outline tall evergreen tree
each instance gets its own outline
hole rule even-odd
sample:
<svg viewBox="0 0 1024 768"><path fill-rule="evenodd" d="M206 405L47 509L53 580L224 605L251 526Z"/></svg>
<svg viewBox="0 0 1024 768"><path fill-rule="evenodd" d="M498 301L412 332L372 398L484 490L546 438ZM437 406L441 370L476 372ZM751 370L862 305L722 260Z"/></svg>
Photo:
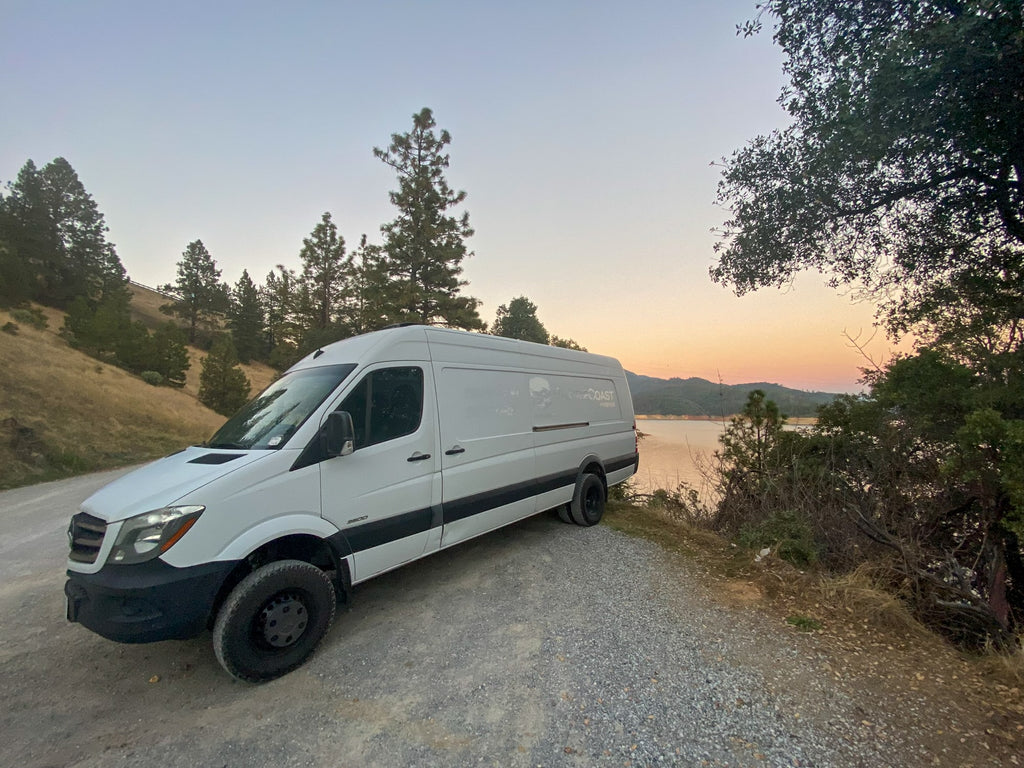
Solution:
<svg viewBox="0 0 1024 768"><path fill-rule="evenodd" d="M58 157L39 170L30 159L22 168L16 180L8 185L8 193L0 202L0 238L6 240L20 260L33 288L34 298L44 303L66 308L76 296L83 295L94 301L113 291L126 292L127 277L114 248L106 239L107 226L91 195L87 193L77 174L66 159Z"/></svg>
<svg viewBox="0 0 1024 768"><path fill-rule="evenodd" d="M430 109L426 107L413 117L412 132L392 135L388 149L374 148L374 155L396 171L400 188L390 193L391 202L399 209L398 218L381 227L385 242L380 267L389 279L384 283L381 272L373 282L373 299L393 322L439 323L465 329L480 329L484 326L477 312L478 300L459 293L467 283L460 279L463 259L469 255L464 241L473 234L467 211L457 218L450 211L465 200L466 193L452 191L443 173L450 163L445 149L452 140L447 130L435 131L436 124Z"/></svg>
<svg viewBox="0 0 1024 768"><path fill-rule="evenodd" d="M346 256L344 237L340 236L329 212L325 212L309 237L304 238L300 257L302 261L302 282L308 293L309 315L306 323L309 329L323 330L331 327L340 319L345 305L349 304L353 267L352 256Z"/></svg>
<svg viewBox="0 0 1024 768"><path fill-rule="evenodd" d="M185 319L189 326L189 342L195 344L198 326L212 314L225 311L228 304L228 289L220 280L221 273L211 255L202 242L198 239L188 244L177 266L177 278L175 283L161 287L176 297L175 302L160 309Z"/></svg>
<svg viewBox="0 0 1024 768"><path fill-rule="evenodd" d="M241 277L234 287L231 294L231 305L228 312L228 326L231 331L240 361L247 363L252 359L260 356L263 348L263 332L265 320L259 291L249 276L247 270L243 270Z"/></svg>
<svg viewBox="0 0 1024 768"><path fill-rule="evenodd" d="M537 306L524 295L511 300L508 305L500 305L497 310L495 323L491 331L494 335L546 344L549 342L549 335L546 329L537 316Z"/></svg>
<svg viewBox="0 0 1024 768"><path fill-rule="evenodd" d="M381 307L371 300L374 292L370 282L376 278L386 283L388 278L385 271L379 267L382 257L383 249L378 245L368 243L367 235L362 234L359 246L353 255L353 277L351 287L350 321L351 329L354 334L360 334L387 326L386 313L381 312Z"/></svg>
<svg viewBox="0 0 1024 768"><path fill-rule="evenodd" d="M301 326L297 323L298 311L298 280L294 271L282 265L277 265L277 271L272 270L267 276L260 294L266 317L265 335L265 348L270 364L282 369L293 362L301 335Z"/></svg>

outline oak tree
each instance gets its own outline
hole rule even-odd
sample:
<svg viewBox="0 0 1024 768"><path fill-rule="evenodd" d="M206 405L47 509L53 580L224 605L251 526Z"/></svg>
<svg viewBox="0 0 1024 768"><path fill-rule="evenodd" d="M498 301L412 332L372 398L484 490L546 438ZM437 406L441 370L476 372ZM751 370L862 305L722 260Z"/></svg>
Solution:
<svg viewBox="0 0 1024 768"><path fill-rule="evenodd" d="M897 333L912 329L939 341L970 338L992 351L1018 349L1024 344L1024 105L1024 10L1017 0L872 0L854 5L821 0L767 0L758 17L738 31L750 35L769 22L786 57L783 69L790 80L778 100L794 120L789 127L755 139L726 161L716 199L730 213L717 242L718 263L711 271L713 278L742 292L787 283L799 270L816 269L828 275L833 283L865 286L879 304L889 329Z"/></svg>

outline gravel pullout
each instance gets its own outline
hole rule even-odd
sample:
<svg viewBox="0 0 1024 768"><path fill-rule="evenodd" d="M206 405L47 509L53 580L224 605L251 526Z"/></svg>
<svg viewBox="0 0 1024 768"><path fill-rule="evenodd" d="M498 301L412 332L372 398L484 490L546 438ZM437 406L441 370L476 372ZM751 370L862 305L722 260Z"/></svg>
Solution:
<svg viewBox="0 0 1024 768"><path fill-rule="evenodd" d="M2 765L41 768L45 766L471 766L907 766L947 764L929 745L928 731L943 714L923 704L920 711L901 712L898 724L877 711L866 688L834 685L816 640L759 611L733 609L717 600L695 567L655 545L600 526L584 530L543 515L423 560L359 586L351 610L341 610L326 640L308 664L280 680L258 687L233 681L216 665L208 634L192 641L130 646L113 644L63 620L60 590L64 532L50 526L37 544L48 554L35 572L20 572L0 588L0 610L18 620L19 632L0 653L0 683L6 695L0 725L6 737Z"/></svg>

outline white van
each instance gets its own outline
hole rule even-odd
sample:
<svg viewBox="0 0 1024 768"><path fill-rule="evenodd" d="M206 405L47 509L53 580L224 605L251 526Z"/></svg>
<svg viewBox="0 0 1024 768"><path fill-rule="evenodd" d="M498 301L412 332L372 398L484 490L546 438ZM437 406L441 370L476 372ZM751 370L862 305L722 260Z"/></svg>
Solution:
<svg viewBox="0 0 1024 768"><path fill-rule="evenodd" d="M123 476L86 500L70 524L66 616L109 639L131 643L193 637L212 625L215 653L226 670L239 679L256 682L272 679L297 667L310 655L330 626L338 599L348 601L352 585L416 559L542 511L558 508L563 520L587 527L601 520L608 487L636 473L638 457L632 401L621 365L612 358L491 336L420 326L403 326L355 337L324 347L299 362L222 426L206 445L191 447Z"/></svg>

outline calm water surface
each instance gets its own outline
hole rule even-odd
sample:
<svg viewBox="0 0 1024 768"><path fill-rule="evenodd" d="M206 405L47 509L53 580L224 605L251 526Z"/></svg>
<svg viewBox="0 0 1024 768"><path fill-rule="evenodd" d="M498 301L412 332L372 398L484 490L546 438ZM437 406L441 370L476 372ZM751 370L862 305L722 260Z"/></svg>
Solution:
<svg viewBox="0 0 1024 768"><path fill-rule="evenodd" d="M632 483L639 490L648 491L658 488L675 489L681 481L685 481L699 489L704 483L700 470L701 462L706 462L719 447L719 438L725 427L725 421L701 421L637 419L637 429L648 436L640 441L640 468Z"/></svg>

